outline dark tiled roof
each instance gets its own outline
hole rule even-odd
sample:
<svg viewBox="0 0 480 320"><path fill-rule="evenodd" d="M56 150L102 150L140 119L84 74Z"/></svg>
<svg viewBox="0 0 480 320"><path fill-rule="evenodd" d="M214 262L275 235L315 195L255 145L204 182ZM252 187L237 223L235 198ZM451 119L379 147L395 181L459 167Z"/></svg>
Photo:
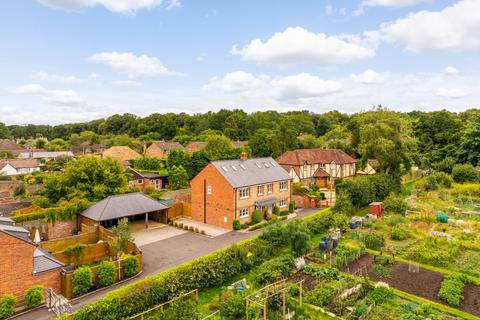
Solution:
<svg viewBox="0 0 480 320"><path fill-rule="evenodd" d="M160 141L156 141L152 143L156 145L161 149L166 151L175 150L182 150L185 148L178 142L174 142Z"/></svg>
<svg viewBox="0 0 480 320"><path fill-rule="evenodd" d="M13 221L12 219L5 217L0 217L0 224L13 226L14 225L15 225L14 219Z"/></svg>
<svg viewBox="0 0 480 320"><path fill-rule="evenodd" d="M277 160L281 165L299 165L310 164L329 163L334 162L337 164L341 164L354 163L357 161L343 151L338 149L300 149L298 150L288 151L281 155Z"/></svg>
<svg viewBox="0 0 480 320"><path fill-rule="evenodd" d="M235 160L215 161L211 163L225 178L230 184L234 188L250 186L263 184L287 180L291 180L291 178L287 171L274 160L270 157L265 158L257 158L242 160L241 159Z"/></svg>
<svg viewBox="0 0 480 320"><path fill-rule="evenodd" d="M108 197L96 203L88 208L79 215L81 215L96 221L103 221L125 217L131 216L144 213L167 209L169 207L141 193L130 193L128 194L116 195Z"/></svg>
<svg viewBox="0 0 480 320"><path fill-rule="evenodd" d="M33 273L39 273L59 268L64 266L64 264L59 261L47 252L42 249L38 247L37 247L34 252L33 257Z"/></svg>
<svg viewBox="0 0 480 320"><path fill-rule="evenodd" d="M16 238L29 242L32 242L29 238L29 231L22 227L13 225L4 224L0 224L0 231L2 231Z"/></svg>

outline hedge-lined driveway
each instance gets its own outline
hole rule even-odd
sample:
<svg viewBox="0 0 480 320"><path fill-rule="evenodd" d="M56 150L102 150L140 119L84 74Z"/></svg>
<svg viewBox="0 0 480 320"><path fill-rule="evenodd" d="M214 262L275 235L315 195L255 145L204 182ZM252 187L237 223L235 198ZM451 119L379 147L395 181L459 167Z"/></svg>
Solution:
<svg viewBox="0 0 480 320"><path fill-rule="evenodd" d="M95 293L80 298L72 302L74 310L78 309L84 305L100 299L107 293L127 284L138 280L146 276L164 271L196 258L203 256L220 249L252 237L262 232L262 230L256 230L256 231L245 233L233 231L217 237L211 238L198 234L190 232L152 243L140 247L143 253L143 273L139 276L127 282L115 285ZM54 316L45 307L16 318L23 320L45 320L50 319ZM302 209L297 212L298 217L303 217L319 211L319 209Z"/></svg>

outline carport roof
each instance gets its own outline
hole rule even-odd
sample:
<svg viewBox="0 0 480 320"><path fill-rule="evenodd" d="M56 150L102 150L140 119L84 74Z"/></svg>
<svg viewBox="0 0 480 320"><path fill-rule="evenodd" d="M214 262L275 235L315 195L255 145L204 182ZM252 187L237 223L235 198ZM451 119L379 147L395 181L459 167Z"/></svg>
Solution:
<svg viewBox="0 0 480 320"><path fill-rule="evenodd" d="M81 213L79 214L95 221L103 221L121 218L151 212L167 209L170 208L164 204L149 197L142 193L131 193L127 194L110 196L102 200L91 206Z"/></svg>

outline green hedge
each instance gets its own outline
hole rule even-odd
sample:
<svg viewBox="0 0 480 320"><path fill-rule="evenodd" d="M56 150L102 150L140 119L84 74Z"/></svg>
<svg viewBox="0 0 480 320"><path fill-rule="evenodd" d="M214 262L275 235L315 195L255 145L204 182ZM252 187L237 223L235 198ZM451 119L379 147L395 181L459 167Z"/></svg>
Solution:
<svg viewBox="0 0 480 320"><path fill-rule="evenodd" d="M139 262L137 258L135 256L129 255L123 260L121 265L124 277L128 278L133 276L137 274Z"/></svg>
<svg viewBox="0 0 480 320"><path fill-rule="evenodd" d="M72 315L65 315L60 319L77 320L112 320L135 315L161 303L165 302L177 296L181 293L193 290L219 286L239 274L246 272L272 258L278 251L273 244L256 237L217 251L161 273L153 275L121 288L110 292L103 298L82 308ZM307 224L313 223L316 225L320 224L318 220L328 220L328 209L304 218ZM323 222L322 225L328 225L328 222Z"/></svg>
<svg viewBox="0 0 480 320"><path fill-rule="evenodd" d="M115 265L111 262L106 261L102 261L99 266L97 270L97 281L98 285L103 286L107 286L111 285L117 281L117 271Z"/></svg>
<svg viewBox="0 0 480 320"><path fill-rule="evenodd" d="M85 267L81 267L75 270L72 276L73 295L78 296L87 293L90 289L92 285L92 281L93 275L91 270L90 267L86 266Z"/></svg>

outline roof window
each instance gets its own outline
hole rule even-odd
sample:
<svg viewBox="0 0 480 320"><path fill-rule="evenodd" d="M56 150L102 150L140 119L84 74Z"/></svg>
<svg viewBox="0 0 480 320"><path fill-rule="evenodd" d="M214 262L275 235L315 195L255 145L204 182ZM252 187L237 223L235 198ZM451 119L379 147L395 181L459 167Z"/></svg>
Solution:
<svg viewBox="0 0 480 320"><path fill-rule="evenodd" d="M261 165L257 162L255 163L258 168L261 168Z"/></svg>
<svg viewBox="0 0 480 320"><path fill-rule="evenodd" d="M222 169L226 172L228 172L228 169L224 166L222 166Z"/></svg>

